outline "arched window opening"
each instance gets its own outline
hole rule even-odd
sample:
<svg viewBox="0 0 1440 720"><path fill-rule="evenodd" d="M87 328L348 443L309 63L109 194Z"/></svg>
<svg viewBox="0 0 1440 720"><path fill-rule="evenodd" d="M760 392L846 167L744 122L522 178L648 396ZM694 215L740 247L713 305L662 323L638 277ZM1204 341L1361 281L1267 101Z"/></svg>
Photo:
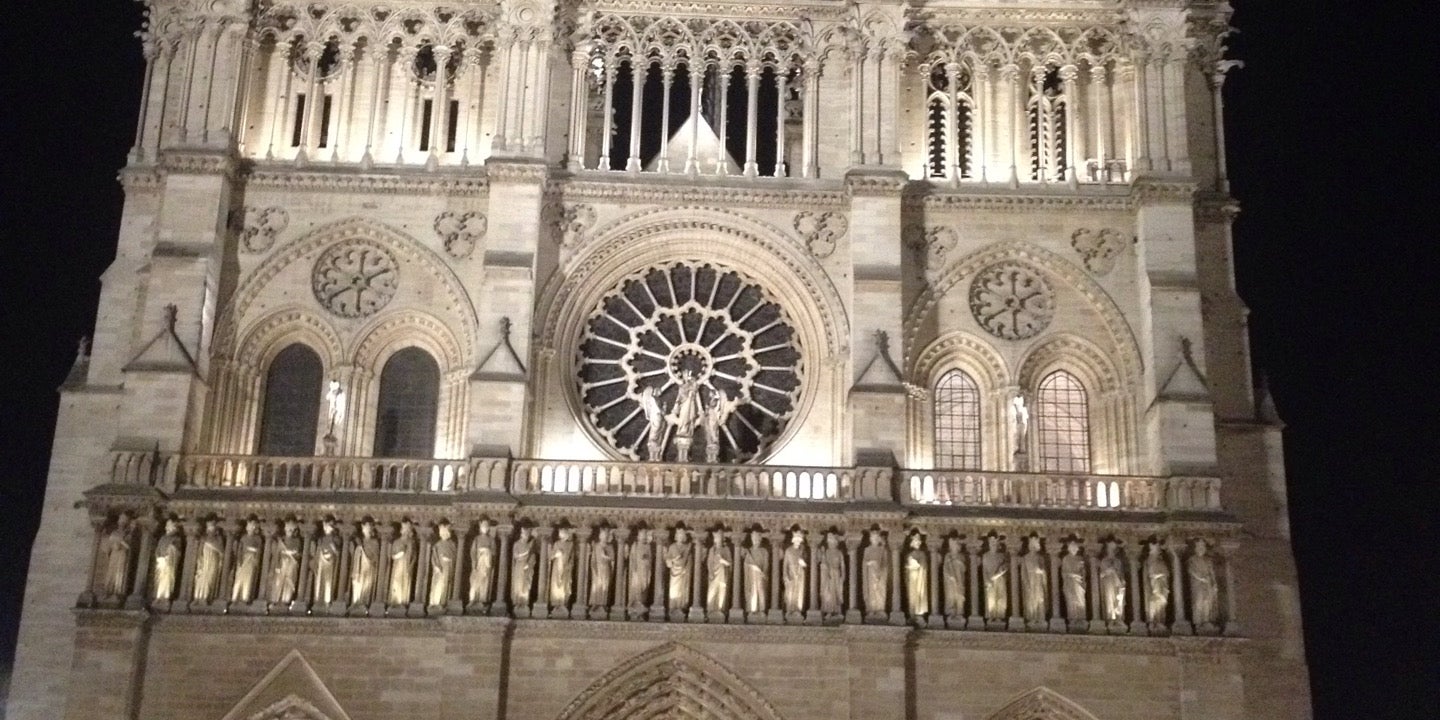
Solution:
<svg viewBox="0 0 1440 720"><path fill-rule="evenodd" d="M935 467L945 469L979 469L981 464L980 395L978 386L970 376L960 370L951 370L941 377L935 387L934 404Z"/></svg>
<svg viewBox="0 0 1440 720"><path fill-rule="evenodd" d="M926 107L927 141L926 175L934 179L963 179L972 177L972 128L971 77L968 69L953 63L948 65L937 63L930 69Z"/></svg>
<svg viewBox="0 0 1440 720"><path fill-rule="evenodd" d="M1028 105L1029 136L1031 147L1031 180L1047 182L1064 182L1069 159L1066 155L1066 116L1068 104L1059 70L1052 67L1036 68L1031 77Z"/></svg>
<svg viewBox="0 0 1440 720"><path fill-rule="evenodd" d="M378 457L399 458L431 458L434 454L439 387L439 369L429 354L418 348L410 347L395 353L386 363L381 373L374 442L374 455Z"/></svg>
<svg viewBox="0 0 1440 720"><path fill-rule="evenodd" d="M275 356L268 369L264 386L258 448L259 455L292 457L313 455L316 447L316 437L322 392L323 371L321 360L312 349L300 342L288 346Z"/></svg>
<svg viewBox="0 0 1440 720"><path fill-rule="evenodd" d="M1036 393L1034 416L1038 439L1039 469L1043 472L1070 473L1088 473L1090 469L1090 442L1088 398L1084 387L1074 375L1062 370L1051 373L1042 380Z"/></svg>

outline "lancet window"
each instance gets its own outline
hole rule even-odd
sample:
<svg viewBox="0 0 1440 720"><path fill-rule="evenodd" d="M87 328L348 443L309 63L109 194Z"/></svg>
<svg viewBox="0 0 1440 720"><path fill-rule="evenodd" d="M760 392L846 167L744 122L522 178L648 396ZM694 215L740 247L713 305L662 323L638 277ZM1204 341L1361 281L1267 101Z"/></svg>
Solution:
<svg viewBox="0 0 1440 720"><path fill-rule="evenodd" d="M787 23L611 16L596 19L591 38L576 55L570 157L571 168L619 171L775 177L814 176L814 113L808 101L814 99L814 63L807 72L800 30Z"/></svg>
<svg viewBox="0 0 1440 720"><path fill-rule="evenodd" d="M381 373L375 425L374 455L378 457L413 458L429 458L434 456L440 377L438 366L429 354L419 348L411 347L396 352L386 363Z"/></svg>
<svg viewBox="0 0 1440 720"><path fill-rule="evenodd" d="M315 451L323 372L321 361L312 349L300 342L284 347L272 360L265 378L258 448L260 455L292 457L313 455Z"/></svg>
<svg viewBox="0 0 1440 720"><path fill-rule="evenodd" d="M1063 370L1056 370L1042 379L1036 391L1034 417L1037 440L1039 470L1043 472L1072 473L1089 473L1091 465L1089 401L1085 388L1075 376Z"/></svg>
<svg viewBox="0 0 1440 720"><path fill-rule="evenodd" d="M941 377L935 387L933 404L934 414L935 467L950 469L979 469L981 461L980 392L977 384L969 375L959 370L951 370Z"/></svg>
<svg viewBox="0 0 1440 720"><path fill-rule="evenodd" d="M1069 161L1066 144L1068 133L1067 119L1069 100L1061 82L1059 69L1052 67L1041 67L1032 72L1030 85L1028 89L1027 113L1030 155L1029 179L1044 182L1065 182Z"/></svg>
<svg viewBox="0 0 1440 720"><path fill-rule="evenodd" d="M975 150L973 132L973 113L974 107L972 74L967 66L954 62L933 64L929 67L926 110L927 130L927 177L938 179L967 179L973 177L973 154Z"/></svg>

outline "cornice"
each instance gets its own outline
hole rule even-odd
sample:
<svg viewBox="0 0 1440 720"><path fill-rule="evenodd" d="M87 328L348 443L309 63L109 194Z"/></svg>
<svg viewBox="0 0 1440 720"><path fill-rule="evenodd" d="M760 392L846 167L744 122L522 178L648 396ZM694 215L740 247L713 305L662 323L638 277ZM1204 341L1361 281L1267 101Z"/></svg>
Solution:
<svg viewBox="0 0 1440 720"><path fill-rule="evenodd" d="M385 194L418 194L460 196L482 196L488 193L489 179L485 170L474 168L451 172L360 171L349 168L338 168L334 170L301 169L275 164L255 164L243 175L248 188L290 192L339 192Z"/></svg>
<svg viewBox="0 0 1440 720"><path fill-rule="evenodd" d="M235 159L228 151L176 149L171 149L160 152L159 167L167 174L198 175L214 175L233 176L239 167Z"/></svg>
<svg viewBox="0 0 1440 720"><path fill-rule="evenodd" d="M179 633L283 635L358 635L392 637L422 637L443 638L447 633L437 618L397 618L290 616L277 615L209 614L175 614L157 613L153 616L152 633Z"/></svg>
<svg viewBox="0 0 1440 720"><path fill-rule="evenodd" d="M764 181L746 181L747 185L655 182L628 182L621 180L576 178L558 182L555 189L565 201L592 201L673 204L677 203L770 208L841 208L848 204L844 190L822 187L763 187Z"/></svg>
<svg viewBox="0 0 1440 720"><path fill-rule="evenodd" d="M1041 652L1074 652L1155 656L1240 655L1246 642L1244 638L1200 637L1179 637L1159 638L1152 636L1122 636L939 630L917 630L914 635L917 649L963 646L968 649L991 650L1011 650Z"/></svg>
<svg viewBox="0 0 1440 720"><path fill-rule="evenodd" d="M1128 211L1133 210L1132 191L1126 186L1114 186L1109 190L1078 192L1069 189L1059 192L1039 192L1020 190L1005 190L975 189L947 190L935 187L923 182L914 182L905 196L905 204L912 209L922 208L933 211L954 210L977 210L1023 212L1042 210L1070 211L1077 210Z"/></svg>
<svg viewBox="0 0 1440 720"><path fill-rule="evenodd" d="M612 13L626 15L660 15L676 17L724 17L763 20L793 20L803 16L816 21L839 20L849 17L850 9L845 4L818 0L796 0L792 2L755 2L751 0L599 0L593 8L600 13Z"/></svg>
<svg viewBox="0 0 1440 720"><path fill-rule="evenodd" d="M130 165L121 169L117 176L118 181L127 193L153 192L162 188L164 175L156 165Z"/></svg>
<svg viewBox="0 0 1440 720"><path fill-rule="evenodd" d="M847 628L794 625L771 625L676 623L616 622L576 622L572 620L522 620L515 623L513 641L524 641L530 639L653 639L659 641L699 641L737 643L765 642L813 645L844 645L847 640ZM896 629L884 628L893 634Z"/></svg>
<svg viewBox="0 0 1440 720"><path fill-rule="evenodd" d="M1193 182L1176 180L1172 181L1144 178L1135 181L1131 187L1131 199L1138 204L1167 203L1180 203L1187 204L1193 202L1198 191L1198 185Z"/></svg>

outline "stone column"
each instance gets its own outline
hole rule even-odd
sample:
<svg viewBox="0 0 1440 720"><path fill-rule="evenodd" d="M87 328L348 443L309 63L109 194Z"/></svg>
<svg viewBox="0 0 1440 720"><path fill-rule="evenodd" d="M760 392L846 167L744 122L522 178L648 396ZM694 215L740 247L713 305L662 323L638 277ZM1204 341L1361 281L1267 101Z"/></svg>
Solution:
<svg viewBox="0 0 1440 720"><path fill-rule="evenodd" d="M819 624L822 620L822 615L820 607L818 550L823 546L824 532L813 532L806 533L807 557L807 582L808 586L807 601L807 608L805 620L806 624Z"/></svg>
<svg viewBox="0 0 1440 720"><path fill-rule="evenodd" d="M906 543L906 536L897 528L887 532L888 548L890 552L889 570L891 585L889 596L889 622L894 625L900 625L907 624L904 590L902 581L903 569L903 555Z"/></svg>
<svg viewBox="0 0 1440 720"><path fill-rule="evenodd" d="M1019 551L1007 553L1007 560L1009 564L1008 580L1009 584L1009 616L1007 629L1012 632L1024 630L1026 625L1023 615L1024 601L1023 586L1020 580L1021 568L1021 553ZM1025 543L1022 536L1019 544L1022 549Z"/></svg>
<svg viewBox="0 0 1440 720"><path fill-rule="evenodd" d="M1137 541L1132 544L1136 549L1133 558L1128 551L1125 558L1129 576L1130 613L1131 617L1130 628L1131 634L1146 634L1147 630L1141 601L1142 591L1139 572L1142 561L1142 544Z"/></svg>
<svg viewBox="0 0 1440 720"><path fill-rule="evenodd" d="M510 577L512 561L510 553L510 541L511 535L515 530L514 526L509 524L498 524L495 529L495 533L499 540L499 548L496 555L494 572L496 577L488 614L492 616L502 616L507 614L507 609L512 603L510 588Z"/></svg>
<svg viewBox="0 0 1440 720"><path fill-rule="evenodd" d="M535 585L535 597L531 609L531 617L545 618L550 616L549 574L550 554L552 543L551 535L553 531L552 527L543 523L536 528L536 546L537 558Z"/></svg>
<svg viewBox="0 0 1440 720"><path fill-rule="evenodd" d="M736 530L729 533L730 537L732 566L731 599L728 617L729 622L734 623L744 622L743 586L744 580L742 553L745 532L741 530Z"/></svg>
<svg viewBox="0 0 1440 720"><path fill-rule="evenodd" d="M1063 540L1053 539L1045 543L1047 561L1049 568L1050 603L1049 612L1049 629L1053 632L1064 632L1066 628L1066 622L1061 610L1062 602L1060 565L1061 555L1064 545Z"/></svg>
<svg viewBox="0 0 1440 720"><path fill-rule="evenodd" d="M126 609L143 609L149 602L149 578L152 566L156 533L156 522L153 512L146 512L139 515L135 524L138 535L138 555L134 557L130 594L123 604Z"/></svg>
<svg viewBox="0 0 1440 720"><path fill-rule="evenodd" d="M758 165L756 159L756 146L758 118L758 95L759 83L762 67L752 59L746 65L747 95L746 154L743 172L746 177L754 177L758 175Z"/></svg>
<svg viewBox="0 0 1440 720"><path fill-rule="evenodd" d="M771 567L768 578L769 582L770 598L768 620L773 623L783 623L785 614L782 598L782 579L784 550L786 546L784 531L774 531L769 534Z"/></svg>
<svg viewBox="0 0 1440 720"><path fill-rule="evenodd" d="M1193 626L1187 618L1188 609L1183 580L1185 572L1176 548L1184 543L1176 538L1170 538L1165 546L1166 554L1170 557L1172 592L1173 596L1172 603L1174 614L1174 620L1171 630L1173 634L1182 635L1188 635L1194 632Z"/></svg>
<svg viewBox="0 0 1440 720"><path fill-rule="evenodd" d="M847 600L845 615L845 622L857 624L863 622L863 615L860 609L859 594L859 585L862 572L859 561L861 540L863 533L856 531L851 532L845 542L845 549L847 560L846 594Z"/></svg>
<svg viewBox="0 0 1440 720"><path fill-rule="evenodd" d="M643 107L643 91L649 71L649 59L632 57L630 62L632 81L632 96L630 122L630 137L629 156L627 161L626 170L630 172L638 172L642 169L640 157L641 131L641 123ZM643 72L637 62L644 62Z"/></svg>
<svg viewBox="0 0 1440 720"><path fill-rule="evenodd" d="M668 618L668 593L665 588L664 581L664 554L669 541L663 537L663 531L658 528L653 536L652 553L651 607L648 619L653 622L665 622Z"/></svg>

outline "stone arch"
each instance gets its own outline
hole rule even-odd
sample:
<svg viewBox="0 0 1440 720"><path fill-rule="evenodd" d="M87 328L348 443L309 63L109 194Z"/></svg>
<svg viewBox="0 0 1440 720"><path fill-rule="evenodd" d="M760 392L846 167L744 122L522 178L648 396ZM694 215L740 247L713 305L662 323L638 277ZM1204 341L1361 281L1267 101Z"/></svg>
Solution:
<svg viewBox="0 0 1440 720"><path fill-rule="evenodd" d="M378 243L395 253L401 264L414 266L409 275L418 273L430 276L436 291L426 302L427 312L454 315L454 326L467 355L471 353L477 342L478 319L474 306L461 281L439 255L416 239L388 225L372 219L351 217L314 228L273 252L241 281L216 323L215 344L218 354L234 357L238 339L257 323L249 318L274 279L296 263L315 256L334 243L351 239L367 239ZM273 311L265 308L262 315L268 317Z"/></svg>
<svg viewBox="0 0 1440 720"><path fill-rule="evenodd" d="M698 720L783 720L773 707L755 690L731 670L709 656L677 643L669 643L649 650L622 663L593 683L570 703L557 720L606 720L619 717L683 717Z"/></svg>
<svg viewBox="0 0 1440 720"><path fill-rule="evenodd" d="M1003 429L1004 411L1008 390L1012 383L1010 372L1003 358L992 345L977 336L960 331L952 331L940 336L919 353L908 369L909 381L926 392L910 394L907 402L912 432L908 445L909 453L908 467L935 467L935 447L934 390L939 379L951 370L961 370L978 384L981 396L981 410L980 415L982 468L1001 468L1006 450Z"/></svg>
<svg viewBox="0 0 1440 720"><path fill-rule="evenodd" d="M987 720L1098 720L1095 716L1076 703L1043 686L1022 694L989 716Z"/></svg>
<svg viewBox="0 0 1440 720"><path fill-rule="evenodd" d="M848 355L849 324L842 298L820 265L791 234L741 213L709 207L651 208L633 213L596 230L594 241L585 244L545 285L536 314L535 337L541 339L538 396L546 398L544 408L567 408L592 447L613 457L600 436L583 419L584 411L572 379L575 361L574 353L588 317L600 301L623 278L644 267L680 260L713 262L738 271L765 286L784 303L795 328L807 379L790 423L771 446L770 458L782 452L808 420L823 387L828 397L838 393L841 363ZM545 434L547 418L539 415L531 430L531 452L537 443L559 441Z"/></svg>
<svg viewBox="0 0 1440 720"><path fill-rule="evenodd" d="M310 346L321 358L323 367L330 369L343 362L344 350L340 335L330 323L316 312L299 306L278 309L250 326L238 342L235 358L237 364L260 369L268 367L275 355L291 343L300 342Z"/></svg>
<svg viewBox="0 0 1440 720"><path fill-rule="evenodd" d="M1133 393L1128 392L1113 363L1103 350L1085 339L1069 334L1058 334L1047 338L1030 350L1020 364L1016 383L1030 397L1044 378L1054 371L1063 370L1075 376L1087 391L1090 414L1091 469L1096 474L1117 474L1132 473L1139 470L1137 412Z"/></svg>
<svg viewBox="0 0 1440 720"><path fill-rule="evenodd" d="M463 456L463 439L468 400L467 381L471 360L467 345L463 347L447 325L433 315L412 309L381 315L361 329L352 355L354 364L349 386L357 405L349 415L347 434L341 441L350 453L367 456L372 455L376 421L375 411L379 397L381 372L388 360L396 353L412 346L426 352L438 365L440 379L435 436L435 458L458 458Z"/></svg>
<svg viewBox="0 0 1440 720"><path fill-rule="evenodd" d="M1105 290L1080 268L1057 254L1023 241L995 243L960 258L940 272L912 303L906 314L904 326L906 365L910 366L919 350L918 344L926 322L933 314L942 298L985 267L1006 260L1019 260L1031 263L1061 281L1088 301L1101 320L1115 353L1119 371L1126 380L1138 383L1144 370L1144 364L1134 332L1121 309Z"/></svg>

